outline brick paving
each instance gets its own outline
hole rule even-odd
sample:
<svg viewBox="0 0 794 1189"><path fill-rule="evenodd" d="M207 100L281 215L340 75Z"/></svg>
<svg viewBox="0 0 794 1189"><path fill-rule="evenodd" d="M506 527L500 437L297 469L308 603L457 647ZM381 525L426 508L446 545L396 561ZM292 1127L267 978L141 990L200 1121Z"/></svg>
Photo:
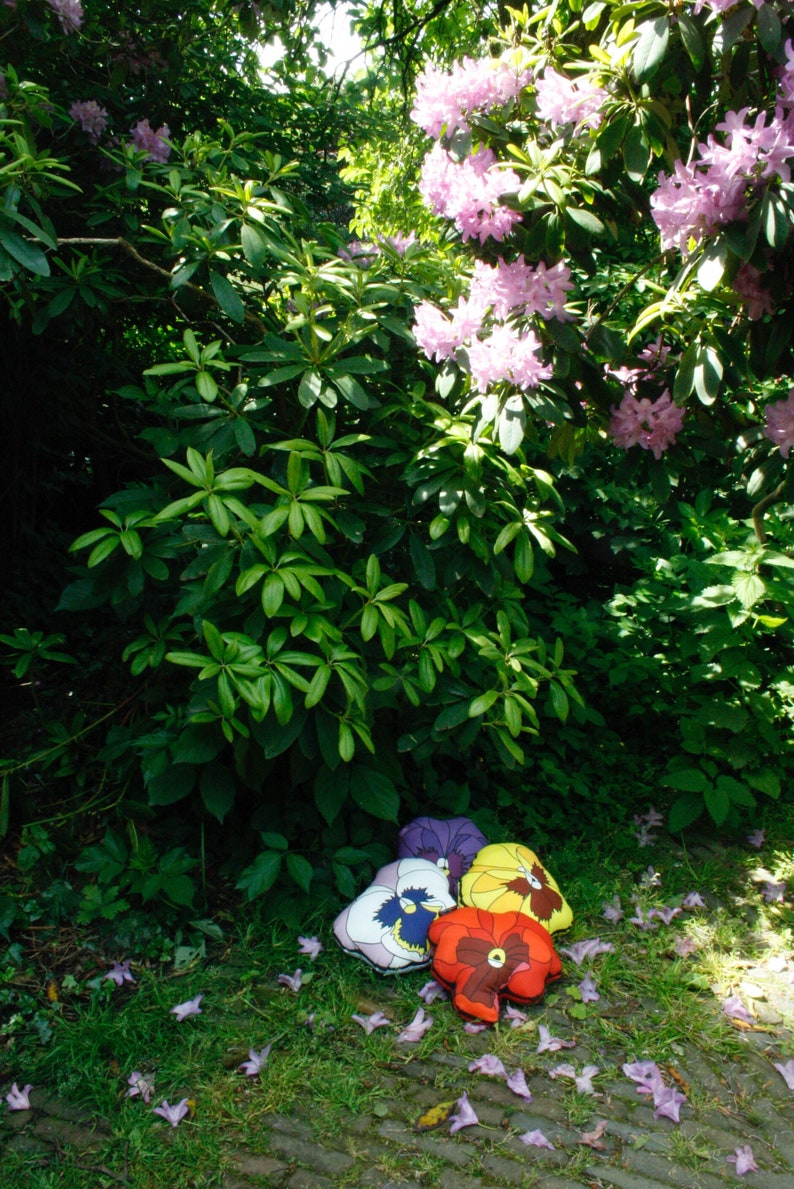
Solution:
<svg viewBox="0 0 794 1189"><path fill-rule="evenodd" d="M742 1035L742 1059L725 1064L692 1045L683 1046L676 1073L690 1089L678 1125L666 1118L655 1119L652 1106L620 1072L620 1064L634 1055L602 1043L596 1057L584 1040L573 1050L538 1056L535 1028L513 1034L506 1064L524 1069L533 1098L529 1104L512 1093L503 1081L469 1072L467 1064L493 1046L492 1032L466 1037L466 1054L451 1054L442 1047L420 1059L404 1053L379 1071L377 1115L351 1118L332 1137L315 1133L310 1086L306 1087L306 1103L295 1114L265 1116L257 1150L232 1151L226 1168L218 1171L218 1189L401 1189L425 1185L440 1189L635 1189L721 1189L726 1183L755 1185L768 1189L791 1189L794 1185L794 1097L772 1064L790 1050L792 1032L789 999L776 1000L778 1025ZM42 1155L71 1148L87 1160L108 1138L108 1126L100 1120L90 1124L76 1111L56 1099L32 1093L32 1111L5 1115L8 1143ZM480 1122L451 1136L448 1125L420 1131L416 1123L429 1107L453 1098L464 1087ZM597 1099L571 1093L570 1084L547 1076L559 1056L580 1066L594 1057L602 1071ZM760 1171L739 1178L726 1157L750 1143ZM555 1035L570 1035L571 1024L558 1007L536 1009ZM582 1144L581 1135L606 1118L601 1151ZM540 1128L555 1150L525 1146L519 1135Z"/></svg>

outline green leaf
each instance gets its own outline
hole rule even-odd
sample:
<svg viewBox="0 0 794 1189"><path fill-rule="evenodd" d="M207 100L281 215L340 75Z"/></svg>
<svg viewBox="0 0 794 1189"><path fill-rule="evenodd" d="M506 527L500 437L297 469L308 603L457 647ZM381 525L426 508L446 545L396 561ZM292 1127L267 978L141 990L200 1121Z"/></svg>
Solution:
<svg viewBox="0 0 794 1189"><path fill-rule="evenodd" d="M233 321L237 323L243 323L245 316L245 307L239 295L225 275L211 270L210 275L211 286L216 299L223 312Z"/></svg>
<svg viewBox="0 0 794 1189"><path fill-rule="evenodd" d="M676 15L677 22L682 42L696 71L700 71L705 63L706 48L701 34L697 26L690 16L680 10Z"/></svg>
<svg viewBox="0 0 794 1189"><path fill-rule="evenodd" d="M251 865L244 869L239 880L235 886L239 890L244 891L250 901L266 892L273 886L280 872L282 860L282 856L279 852L271 851L264 851L259 854Z"/></svg>
<svg viewBox="0 0 794 1189"><path fill-rule="evenodd" d="M486 713L496 701L499 695L497 690L489 690L473 699L469 705L468 712L468 717L478 717Z"/></svg>
<svg viewBox="0 0 794 1189"><path fill-rule="evenodd" d="M716 785L712 786L704 792L704 802L711 817L718 826L724 822L730 811L731 799L725 788L720 786L718 781Z"/></svg>
<svg viewBox="0 0 794 1189"><path fill-rule="evenodd" d="M728 249L726 243L720 239L709 244L703 253L697 269L698 282L705 291L710 292L714 290L722 279L727 261Z"/></svg>
<svg viewBox="0 0 794 1189"><path fill-rule="evenodd" d="M640 83L646 82L655 74L665 55L669 41L670 23L666 17L659 17L651 21L644 22L637 26L639 37L632 54L632 64L636 79Z"/></svg>
<svg viewBox="0 0 794 1189"><path fill-rule="evenodd" d="M667 773L660 782L667 787L682 791L695 792L703 794L713 786L703 771L698 768L687 768Z"/></svg>
<svg viewBox="0 0 794 1189"><path fill-rule="evenodd" d="M236 789L234 779L228 768L223 763L212 763L202 768L199 780L199 787L202 800L209 813L222 823L224 819L234 804Z"/></svg>
<svg viewBox="0 0 794 1189"><path fill-rule="evenodd" d="M773 799L778 799L781 792L781 784L780 777L770 769L763 769L756 772L749 772L745 774L746 781L751 787L763 793Z"/></svg>
<svg viewBox="0 0 794 1189"><path fill-rule="evenodd" d="M15 232L9 229L0 222L0 241L8 254L27 270L39 276L50 277L49 263L43 251L37 246L28 242Z"/></svg>
<svg viewBox="0 0 794 1189"><path fill-rule="evenodd" d="M741 605L746 609L752 608L756 602L766 594L766 586L762 579L756 574L747 572L737 572L732 575L731 584Z"/></svg>
<svg viewBox="0 0 794 1189"><path fill-rule="evenodd" d="M249 224L243 224L241 230L241 244L245 257L254 268L259 268L264 262L267 256L267 247L258 231Z"/></svg>
<svg viewBox="0 0 794 1189"><path fill-rule="evenodd" d="M197 772L194 766L186 764L175 764L170 767L167 772L152 778L147 785L148 801L151 806L163 806L170 805L182 800L190 794L194 788Z"/></svg>
<svg viewBox="0 0 794 1189"><path fill-rule="evenodd" d="M578 226L590 235L598 236L605 232L605 227L602 221L594 214L586 209L568 206L566 209L566 215Z"/></svg>
<svg viewBox="0 0 794 1189"><path fill-rule="evenodd" d="M305 893L309 893L314 870L311 863L303 856L292 853L288 853L286 859L286 864L288 872L294 881Z"/></svg>
<svg viewBox="0 0 794 1189"><path fill-rule="evenodd" d="M314 798L316 806L329 827L339 815L347 799L349 790L349 769L345 767L340 767L335 770L324 768L319 772L314 785Z"/></svg>
<svg viewBox="0 0 794 1189"><path fill-rule="evenodd" d="M364 765L358 765L351 769L349 774L350 786L350 794L358 806L370 815L385 821L397 823L400 804L399 793L390 778L384 773Z"/></svg>
<svg viewBox="0 0 794 1189"><path fill-rule="evenodd" d="M668 825L671 833L678 833L684 830L701 816L704 808L703 796L690 793L677 799L672 806L669 814Z"/></svg>
<svg viewBox="0 0 794 1189"><path fill-rule="evenodd" d="M779 17L772 4L763 4L758 11L758 34L760 42L767 54L771 56L775 55L781 40L782 32L782 25Z"/></svg>
<svg viewBox="0 0 794 1189"><path fill-rule="evenodd" d="M650 163L651 157L651 151L642 129L635 124L627 134L623 146L623 157L626 170L630 178L634 181L642 181Z"/></svg>
<svg viewBox="0 0 794 1189"><path fill-rule="evenodd" d="M727 795L733 803L749 808L755 807L756 801L748 786L730 776L720 774L715 781L716 788Z"/></svg>

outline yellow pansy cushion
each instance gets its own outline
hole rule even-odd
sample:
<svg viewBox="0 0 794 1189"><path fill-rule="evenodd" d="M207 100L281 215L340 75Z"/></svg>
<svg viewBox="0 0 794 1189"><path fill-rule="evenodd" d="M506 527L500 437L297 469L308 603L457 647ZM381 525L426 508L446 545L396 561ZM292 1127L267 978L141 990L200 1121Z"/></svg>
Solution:
<svg viewBox="0 0 794 1189"><path fill-rule="evenodd" d="M554 879L543 866L535 853L525 846L515 843L489 844L477 853L469 870L460 879L459 903L494 913L519 912L539 922L551 933L568 928L573 921L573 914Z"/></svg>

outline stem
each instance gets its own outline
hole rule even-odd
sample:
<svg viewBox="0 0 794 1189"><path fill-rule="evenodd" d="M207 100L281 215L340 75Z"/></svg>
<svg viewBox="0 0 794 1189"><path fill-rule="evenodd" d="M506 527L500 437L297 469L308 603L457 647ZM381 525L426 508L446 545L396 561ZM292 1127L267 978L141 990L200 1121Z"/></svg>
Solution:
<svg viewBox="0 0 794 1189"><path fill-rule="evenodd" d="M766 544L767 534L763 522L764 514L768 508L778 501L783 493L787 481L785 477L775 489L764 497L753 507L751 515L756 536L760 544Z"/></svg>
<svg viewBox="0 0 794 1189"><path fill-rule="evenodd" d="M652 259L636 273L630 279L618 292L604 312L598 316L588 329L583 339L583 344L587 345L591 335L613 311L621 300L633 287L639 279L653 267L663 261L666 253L662 252Z"/></svg>

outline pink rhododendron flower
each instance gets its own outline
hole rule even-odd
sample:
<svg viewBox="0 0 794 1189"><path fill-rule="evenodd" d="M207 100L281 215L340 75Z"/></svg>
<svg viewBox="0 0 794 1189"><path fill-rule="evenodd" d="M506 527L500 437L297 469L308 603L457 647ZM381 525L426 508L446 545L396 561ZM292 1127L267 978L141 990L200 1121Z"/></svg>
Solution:
<svg viewBox="0 0 794 1189"><path fill-rule="evenodd" d="M315 960L323 950L324 947L316 936L311 937L307 937L299 935L297 939L299 946L299 954L309 956L311 962Z"/></svg>
<svg viewBox="0 0 794 1189"><path fill-rule="evenodd" d="M133 147L138 151L145 151L149 160L161 163L166 163L170 154L170 146L166 143L171 134L167 125L163 125L155 131L151 128L148 118L138 122L131 131Z"/></svg>
<svg viewBox="0 0 794 1189"><path fill-rule="evenodd" d="M686 1102L686 1098L677 1089L665 1086L661 1073L656 1063L652 1061L625 1063L622 1067L625 1076L636 1083L638 1093L652 1096L655 1110L655 1118L667 1117L679 1123L679 1113L681 1105Z"/></svg>
<svg viewBox="0 0 794 1189"><path fill-rule="evenodd" d="M680 1107L687 1101L685 1096L674 1087L663 1087L663 1089L654 1094L654 1118L666 1117L677 1123L680 1122Z"/></svg>
<svg viewBox="0 0 794 1189"><path fill-rule="evenodd" d="M239 1065L238 1069L244 1072L246 1076L253 1077L258 1075L267 1063L272 1044L268 1044L258 1052L251 1048L248 1054L248 1059Z"/></svg>
<svg viewBox="0 0 794 1189"><path fill-rule="evenodd" d="M450 138L457 130L468 131L470 127L465 117L476 110L486 113L518 96L523 88L530 83L532 75L529 69L515 70L506 60L493 58L478 60L465 57L446 72L428 65L417 80L415 102L411 114L411 119L430 136L437 138L443 134Z"/></svg>
<svg viewBox="0 0 794 1189"><path fill-rule="evenodd" d="M523 1099L529 1104L532 1100L532 1094L527 1084L524 1070L518 1069L507 1078L507 1087L515 1094Z"/></svg>
<svg viewBox="0 0 794 1189"><path fill-rule="evenodd" d="M500 242L508 234L515 223L521 220L521 213L498 204L503 195L517 191L520 186L520 179L514 170L499 166L495 155L491 149L483 146L460 163L455 163L440 144L436 144L426 157L423 164L419 190L428 205L438 214L453 220L464 241L475 237L483 244L490 236Z"/></svg>
<svg viewBox="0 0 794 1189"><path fill-rule="evenodd" d="M526 1132L518 1137L520 1141L526 1145L531 1146L546 1148L550 1150L555 1150L554 1145L549 1141L541 1130L536 1129Z"/></svg>
<svg viewBox="0 0 794 1189"><path fill-rule="evenodd" d="M482 394L494 383L507 380L524 390L537 387L541 380L550 378L553 373L551 366L544 364L538 353L541 349L540 341L532 330L521 332L511 325L495 325L490 336L485 339L475 339L468 350L469 364L475 387Z"/></svg>
<svg viewBox="0 0 794 1189"><path fill-rule="evenodd" d="M755 1163L753 1151L750 1145L743 1145L735 1149L735 1155L726 1157L726 1162L735 1164L736 1168L736 1175L742 1176L750 1172L755 1172L759 1171L757 1164Z"/></svg>
<svg viewBox="0 0 794 1189"><path fill-rule="evenodd" d="M175 1014L179 1022L193 1015L202 1014L200 1004L204 996L203 993L197 995L192 999L184 1002L170 1009L170 1014Z"/></svg>
<svg viewBox="0 0 794 1189"><path fill-rule="evenodd" d="M787 399L772 403L766 406L765 411L766 426L763 431L767 438L779 447L782 457L788 458L791 447L794 443L794 388L792 388Z"/></svg>
<svg viewBox="0 0 794 1189"><path fill-rule="evenodd" d="M477 1072L487 1076L506 1078L507 1075L505 1067L499 1058L492 1054L485 1054L469 1064L468 1068L469 1072Z"/></svg>
<svg viewBox="0 0 794 1189"><path fill-rule="evenodd" d="M552 1079L563 1077L573 1079L576 1075L575 1067L570 1063L561 1063L548 1071L549 1075Z"/></svg>
<svg viewBox="0 0 794 1189"><path fill-rule="evenodd" d="M539 1043L537 1047L537 1053L548 1051L552 1052L557 1051L562 1048L571 1048L575 1046L575 1041L567 1041L551 1036L548 1028L541 1023L538 1027Z"/></svg>
<svg viewBox="0 0 794 1189"><path fill-rule="evenodd" d="M47 0L48 5L57 16L64 33L70 34L79 30L83 22L83 10L80 0Z"/></svg>
<svg viewBox="0 0 794 1189"><path fill-rule="evenodd" d="M424 1009L419 1008L416 1013L413 1019L398 1035L396 1039L396 1043L415 1043L421 1040L424 1035L432 1026L433 1020L429 1017L425 1017Z"/></svg>
<svg viewBox="0 0 794 1189"><path fill-rule="evenodd" d="M766 880L762 888L761 893L764 899L768 903L782 903L786 897L787 886L785 882L778 882Z"/></svg>
<svg viewBox="0 0 794 1189"><path fill-rule="evenodd" d="M581 993L583 1003L595 1002L600 1000L600 995L597 991L595 981L589 972L582 982L578 985Z"/></svg>
<svg viewBox="0 0 794 1189"><path fill-rule="evenodd" d="M277 978L278 984L289 988L294 993L298 993L302 985L302 968L297 968L293 976L285 973L280 973Z"/></svg>
<svg viewBox="0 0 794 1189"><path fill-rule="evenodd" d="M669 925L676 915L680 915L682 911L681 907L671 907L663 906L661 907L655 907L650 909L647 914L647 920L660 919L665 925Z"/></svg>
<svg viewBox="0 0 794 1189"><path fill-rule="evenodd" d="M527 1022L528 1017L526 1013L515 1007L511 1004L507 1004L505 1007L503 1018L509 1020L511 1029L520 1027Z"/></svg>
<svg viewBox="0 0 794 1189"><path fill-rule="evenodd" d="M448 993L444 987L434 979L431 979L419 990L418 995L429 1007L436 999L444 1001L449 998Z"/></svg>
<svg viewBox="0 0 794 1189"><path fill-rule="evenodd" d="M610 942L602 942L599 937L575 943L569 947L560 948L559 952L571 958L578 967L584 960L592 958L603 953L615 953L615 946Z"/></svg>
<svg viewBox="0 0 794 1189"><path fill-rule="evenodd" d="M746 1008L738 995L734 995L725 999L722 1005L723 1012L730 1018L735 1018L747 1023L755 1023L755 1019Z"/></svg>
<svg viewBox="0 0 794 1189"><path fill-rule="evenodd" d="M609 372L619 378L623 372L623 379L632 395L636 395L636 383L639 379L651 377L657 365L664 362L670 348L664 347L660 338L656 343L649 345L639 355L650 364L650 369L644 372L640 369L621 369ZM664 816L651 806L645 814L634 815L633 820L637 830L636 836L640 848L655 844L655 830L663 824Z"/></svg>
<svg viewBox="0 0 794 1189"><path fill-rule="evenodd" d="M700 893L693 891L686 894L682 901L682 907L686 909L705 908L706 905Z"/></svg>
<svg viewBox="0 0 794 1189"><path fill-rule="evenodd" d="M69 110L69 116L79 124L83 132L87 134L92 143L96 145L107 128L108 122L108 112L95 100L73 102Z"/></svg>
<svg viewBox="0 0 794 1189"><path fill-rule="evenodd" d="M163 1100L161 1106L153 1108L153 1113L157 1114L170 1123L171 1127L176 1127L185 1116L189 1113L188 1098L183 1098L179 1103L169 1107L167 1100Z"/></svg>
<svg viewBox="0 0 794 1189"><path fill-rule="evenodd" d="M657 461L675 440L682 427L684 418L684 409L674 404L670 392L666 389L658 399L652 401L647 398L638 399L629 392L625 393L620 405L611 407L611 418L608 432L616 444L628 450L632 445L639 445L644 449L650 449Z"/></svg>
<svg viewBox="0 0 794 1189"><path fill-rule="evenodd" d="M790 1059L784 1064L778 1063L774 1063L774 1067L778 1070L786 1083L788 1089L794 1091L794 1059Z"/></svg>
<svg viewBox="0 0 794 1189"><path fill-rule="evenodd" d="M609 95L606 91L586 78L571 80L548 67L536 83L537 114L554 129L573 123L577 130L585 127L598 128L602 119L602 108Z"/></svg>
<svg viewBox="0 0 794 1189"><path fill-rule="evenodd" d="M520 309L526 314L539 313L544 319L571 320L565 309L566 296L573 288L568 267L560 262L549 268L542 261L532 268L521 254L513 261L507 264L500 258L495 266L480 261L476 262L470 288L470 300L483 310L490 308L496 317L505 318L512 310Z"/></svg>
<svg viewBox="0 0 794 1189"><path fill-rule="evenodd" d="M759 849L765 844L765 831L761 829L757 829L747 835L746 841L754 848Z"/></svg>
<svg viewBox="0 0 794 1189"><path fill-rule="evenodd" d="M624 914L619 896L616 894L611 902L604 902L602 916L608 921L612 923L617 923L623 918Z"/></svg>
<svg viewBox="0 0 794 1189"><path fill-rule="evenodd" d="M136 981L130 970L130 960L126 960L120 963L115 961L110 971L104 975L104 979L113 981L117 986L121 986L125 982L130 982L134 983Z"/></svg>
<svg viewBox="0 0 794 1189"><path fill-rule="evenodd" d="M457 1101L457 1113L450 1116L450 1134L454 1133L462 1128L479 1124L478 1117L469 1103L466 1092L465 1091Z"/></svg>
<svg viewBox="0 0 794 1189"><path fill-rule="evenodd" d="M33 1085L27 1084L20 1090L16 1082L14 1082L5 1097L9 1110L14 1111L29 1110L31 1107L29 1095Z"/></svg>
<svg viewBox="0 0 794 1189"><path fill-rule="evenodd" d="M357 1014L353 1014L351 1018L361 1026L369 1036L376 1028L387 1026L391 1023L388 1017L382 1012L376 1012L366 1016Z"/></svg>
<svg viewBox="0 0 794 1189"><path fill-rule="evenodd" d="M469 1021L464 1024L463 1030L468 1034L475 1035L487 1029L488 1025L484 1023L476 1021Z"/></svg>
<svg viewBox="0 0 794 1189"><path fill-rule="evenodd" d="M125 1095L132 1098L140 1096L145 1103L149 1104L154 1088L154 1078L148 1075L144 1076L141 1072L136 1070L131 1073L128 1079L128 1089Z"/></svg>

